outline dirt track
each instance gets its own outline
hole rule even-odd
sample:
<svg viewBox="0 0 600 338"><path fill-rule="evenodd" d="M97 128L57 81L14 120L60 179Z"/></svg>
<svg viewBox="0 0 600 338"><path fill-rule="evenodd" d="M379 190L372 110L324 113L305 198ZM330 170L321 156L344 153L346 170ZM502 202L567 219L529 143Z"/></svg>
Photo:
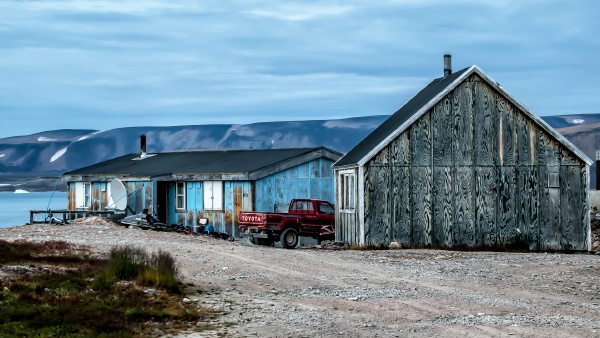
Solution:
<svg viewBox="0 0 600 338"><path fill-rule="evenodd" d="M230 242L209 237L156 232L92 222L63 226L26 226L0 229L0 239L61 240L90 246L103 253L116 244L140 245L152 250L162 249L171 252L179 262L184 279L201 287L206 292L187 296L201 305L224 313L215 324L219 326L218 330L179 336L184 337L216 337L218 333L233 337L255 336L262 337L416 337L430 336L453 337L511 336L538 337L600 337L600 256L588 254L465 252L431 250L335 251L303 248L294 250L256 246L242 241Z"/></svg>

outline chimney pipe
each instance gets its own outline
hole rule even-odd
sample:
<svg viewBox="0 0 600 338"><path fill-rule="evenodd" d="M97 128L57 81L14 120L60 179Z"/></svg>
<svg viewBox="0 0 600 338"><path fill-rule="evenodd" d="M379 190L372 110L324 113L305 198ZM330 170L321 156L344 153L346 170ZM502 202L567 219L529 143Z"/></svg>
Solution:
<svg viewBox="0 0 600 338"><path fill-rule="evenodd" d="M451 55L449 54L445 54L444 57L444 78L452 74Z"/></svg>
<svg viewBox="0 0 600 338"><path fill-rule="evenodd" d="M146 136L145 134L141 134L140 137L140 149L141 153L140 157L145 157L146 155Z"/></svg>

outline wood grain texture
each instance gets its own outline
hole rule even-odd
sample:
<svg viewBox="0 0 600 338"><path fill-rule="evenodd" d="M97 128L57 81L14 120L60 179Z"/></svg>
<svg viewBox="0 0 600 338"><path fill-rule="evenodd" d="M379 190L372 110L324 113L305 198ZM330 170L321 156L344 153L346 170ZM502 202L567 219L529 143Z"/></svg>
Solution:
<svg viewBox="0 0 600 338"><path fill-rule="evenodd" d="M431 207L432 199L432 171L430 167L412 167L412 208L413 246L418 247L429 247L433 244L432 239L432 211Z"/></svg>
<svg viewBox="0 0 600 338"><path fill-rule="evenodd" d="M496 245L499 249L515 243L517 233L515 225L515 168L511 166L504 166L499 167L498 188L498 201L497 206L498 210L497 221L497 230Z"/></svg>
<svg viewBox="0 0 600 338"><path fill-rule="evenodd" d="M399 135L399 136L391 142L390 146L390 164L395 165L406 166L411 164L410 151L410 129Z"/></svg>
<svg viewBox="0 0 600 338"><path fill-rule="evenodd" d="M453 129L453 164L458 165L469 165L473 164L473 108L472 110L473 95L472 90L473 82L463 82L453 92L453 104L452 108L454 128Z"/></svg>
<svg viewBox="0 0 600 338"><path fill-rule="evenodd" d="M539 130L538 133L538 164L541 165L556 166L560 165L561 161L560 156L560 146L556 140L552 139L550 135L543 131Z"/></svg>
<svg viewBox="0 0 600 338"><path fill-rule="evenodd" d="M453 246L453 196L452 167L448 166L444 167L433 167L433 247L450 248Z"/></svg>
<svg viewBox="0 0 600 338"><path fill-rule="evenodd" d="M538 167L539 187L539 236L539 250L562 250L562 232L560 220L560 192L559 188L547 188L547 178L549 173L559 173L561 167L557 166L545 166L541 165Z"/></svg>
<svg viewBox="0 0 600 338"><path fill-rule="evenodd" d="M389 172L389 167L385 166L379 166L371 165L369 169L370 184L369 189L370 190L368 203L369 205L369 212L365 224L365 239L367 244L389 244L389 226L390 220L388 207L390 204L388 200L389 196L389 184L388 180Z"/></svg>
<svg viewBox="0 0 600 338"><path fill-rule="evenodd" d="M476 234L474 218L473 191L474 192L473 167L455 167L454 174L454 219L453 242L456 247L460 247L471 248L475 247L475 240Z"/></svg>
<svg viewBox="0 0 600 338"><path fill-rule="evenodd" d="M560 190L562 235L562 246L564 250L587 250L587 246L588 224L586 224L587 203L585 199L585 187L587 179L583 168L579 166L560 166Z"/></svg>
<svg viewBox="0 0 600 338"><path fill-rule="evenodd" d="M496 169L493 167L477 167L475 175L476 182L475 187L475 201L476 228L479 235L476 239L476 243L477 247L492 248L496 246L496 238L497 228L496 224L497 206L497 194L498 190Z"/></svg>
<svg viewBox="0 0 600 338"><path fill-rule="evenodd" d="M474 115L474 133L475 141L474 145L475 153L475 163L478 165L490 166L498 163L498 114L496 108L496 96L491 87L482 82L476 82L474 86L474 104L475 108Z"/></svg>
<svg viewBox="0 0 600 338"><path fill-rule="evenodd" d="M516 138L515 131L515 107L501 95L499 95L497 101L498 114L500 115L499 122L499 165L514 165L516 156L515 151Z"/></svg>
<svg viewBox="0 0 600 338"><path fill-rule="evenodd" d="M412 216L411 212L412 210L410 177L411 173L411 168L406 166L391 166L392 196L391 215L392 219L391 226L392 228L390 241L395 241L400 243L406 247L412 245Z"/></svg>
<svg viewBox="0 0 600 338"><path fill-rule="evenodd" d="M412 165L421 166L431 165L432 161L431 156L431 117L430 119L431 114L428 112L422 116L419 120L416 121L410 129L410 141Z"/></svg>
<svg viewBox="0 0 600 338"><path fill-rule="evenodd" d="M527 116L519 112L516 117L515 122L517 143L516 147L517 161L517 165L524 166L532 165L531 157L533 150L531 146L530 137L530 124L531 122Z"/></svg>
<svg viewBox="0 0 600 338"><path fill-rule="evenodd" d="M516 228L520 229L517 238L520 245L530 250L538 250L539 246L539 235L538 212L539 195L538 180L538 169L534 166L517 167L516 204Z"/></svg>
<svg viewBox="0 0 600 338"><path fill-rule="evenodd" d="M447 96L435 105L432 111L431 119L432 135L433 139L432 143L433 151L433 165L446 166L452 165L452 142L453 128L452 101L451 96Z"/></svg>

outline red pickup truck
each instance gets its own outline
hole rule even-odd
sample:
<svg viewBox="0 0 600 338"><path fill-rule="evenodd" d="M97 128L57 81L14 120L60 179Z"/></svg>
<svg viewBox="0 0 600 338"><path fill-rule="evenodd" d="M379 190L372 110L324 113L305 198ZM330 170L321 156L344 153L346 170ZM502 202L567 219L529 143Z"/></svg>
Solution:
<svg viewBox="0 0 600 338"><path fill-rule="evenodd" d="M295 248L298 244L299 236L310 237L317 239L319 243L324 240L333 240L335 236L334 206L327 201L312 199L293 199L290 203L288 209L288 213L281 213L241 211L239 215L239 221L242 237L248 237L257 244L270 246L277 241L281 242L282 247L289 249Z"/></svg>

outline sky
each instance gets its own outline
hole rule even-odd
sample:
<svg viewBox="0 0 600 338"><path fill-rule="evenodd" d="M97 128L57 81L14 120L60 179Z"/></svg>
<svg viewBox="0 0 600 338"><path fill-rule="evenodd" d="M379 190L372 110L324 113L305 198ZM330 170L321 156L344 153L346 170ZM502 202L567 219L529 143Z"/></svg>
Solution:
<svg viewBox="0 0 600 338"><path fill-rule="evenodd" d="M60 129L87 129L104 130L123 127L219 124L247 124L255 122L330 119L391 114L433 79L443 76L443 54L451 53L454 72L475 64L536 115L600 114L600 22L597 18L600 2L595 0L385 0L361 1L183 0L38 0L0 0L0 138Z"/></svg>

